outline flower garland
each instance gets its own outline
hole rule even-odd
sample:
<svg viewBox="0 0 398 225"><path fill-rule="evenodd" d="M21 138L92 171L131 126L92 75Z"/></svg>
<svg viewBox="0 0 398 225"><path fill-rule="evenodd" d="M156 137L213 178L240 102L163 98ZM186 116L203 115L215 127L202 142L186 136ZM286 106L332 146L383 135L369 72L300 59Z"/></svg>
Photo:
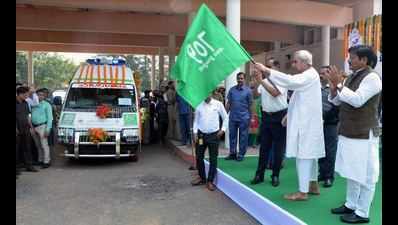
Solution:
<svg viewBox="0 0 398 225"><path fill-rule="evenodd" d="M99 128L92 128L88 129L89 138L90 142L96 143L103 142L107 139L108 135L103 129Z"/></svg>
<svg viewBox="0 0 398 225"><path fill-rule="evenodd" d="M97 107L96 114L99 118L103 119L107 117L110 113L111 109L107 106L105 105L101 105Z"/></svg>

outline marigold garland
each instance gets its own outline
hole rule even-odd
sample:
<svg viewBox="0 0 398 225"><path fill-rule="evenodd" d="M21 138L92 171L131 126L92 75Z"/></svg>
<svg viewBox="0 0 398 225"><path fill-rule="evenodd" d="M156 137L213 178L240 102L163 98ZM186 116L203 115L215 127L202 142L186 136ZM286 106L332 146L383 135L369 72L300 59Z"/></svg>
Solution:
<svg viewBox="0 0 398 225"><path fill-rule="evenodd" d="M96 114L97 116L103 119L107 117L109 114L111 110L108 106L104 105L101 105L97 107Z"/></svg>
<svg viewBox="0 0 398 225"><path fill-rule="evenodd" d="M96 143L103 142L107 139L108 135L102 128L90 128L89 130L88 128L88 133L90 142Z"/></svg>

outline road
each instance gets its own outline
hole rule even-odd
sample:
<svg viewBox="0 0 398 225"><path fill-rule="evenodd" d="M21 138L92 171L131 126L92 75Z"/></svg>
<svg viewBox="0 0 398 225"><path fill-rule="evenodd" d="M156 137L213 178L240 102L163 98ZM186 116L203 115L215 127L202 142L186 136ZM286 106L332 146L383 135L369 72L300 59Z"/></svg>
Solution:
<svg viewBox="0 0 398 225"><path fill-rule="evenodd" d="M24 172L16 182L16 225L23 225L258 225L257 221L249 215L220 191L210 192L203 186L193 187L189 184L195 172L187 170L189 165L160 145L144 146L138 162L132 162L113 160L87 160L72 162L58 156L62 151L61 147L56 148L52 167L42 170L37 173Z"/></svg>

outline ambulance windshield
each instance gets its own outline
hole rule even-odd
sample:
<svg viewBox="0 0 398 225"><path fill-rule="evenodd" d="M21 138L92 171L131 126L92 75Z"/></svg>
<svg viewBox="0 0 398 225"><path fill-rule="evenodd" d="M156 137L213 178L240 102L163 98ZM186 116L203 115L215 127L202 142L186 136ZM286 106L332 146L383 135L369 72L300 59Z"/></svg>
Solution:
<svg viewBox="0 0 398 225"><path fill-rule="evenodd" d="M109 106L114 109L118 109L123 112L136 112L137 108L135 98L135 94L134 89L119 89L111 88L107 89L101 88L75 88L71 87L69 91L65 105L65 110L78 111L83 111L94 112L96 109L96 107L103 104Z"/></svg>

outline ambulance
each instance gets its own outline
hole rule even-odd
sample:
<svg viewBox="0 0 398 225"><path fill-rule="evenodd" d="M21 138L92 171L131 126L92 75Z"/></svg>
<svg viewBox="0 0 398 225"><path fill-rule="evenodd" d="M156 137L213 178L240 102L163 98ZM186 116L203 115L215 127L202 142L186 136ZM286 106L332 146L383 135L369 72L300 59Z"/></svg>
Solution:
<svg viewBox="0 0 398 225"><path fill-rule="evenodd" d="M139 108L139 99L133 73L127 66L124 58L106 58L87 59L86 63L81 64L71 81L66 95L66 99L63 104L58 127L58 142L65 147L64 156L71 159L88 158L126 158L132 161L138 161L138 154L141 150L141 126ZM104 140L93 142L89 134L89 130L94 128L106 132L106 137ZM108 107L109 111L105 118L98 117L98 108L104 106Z"/></svg>

